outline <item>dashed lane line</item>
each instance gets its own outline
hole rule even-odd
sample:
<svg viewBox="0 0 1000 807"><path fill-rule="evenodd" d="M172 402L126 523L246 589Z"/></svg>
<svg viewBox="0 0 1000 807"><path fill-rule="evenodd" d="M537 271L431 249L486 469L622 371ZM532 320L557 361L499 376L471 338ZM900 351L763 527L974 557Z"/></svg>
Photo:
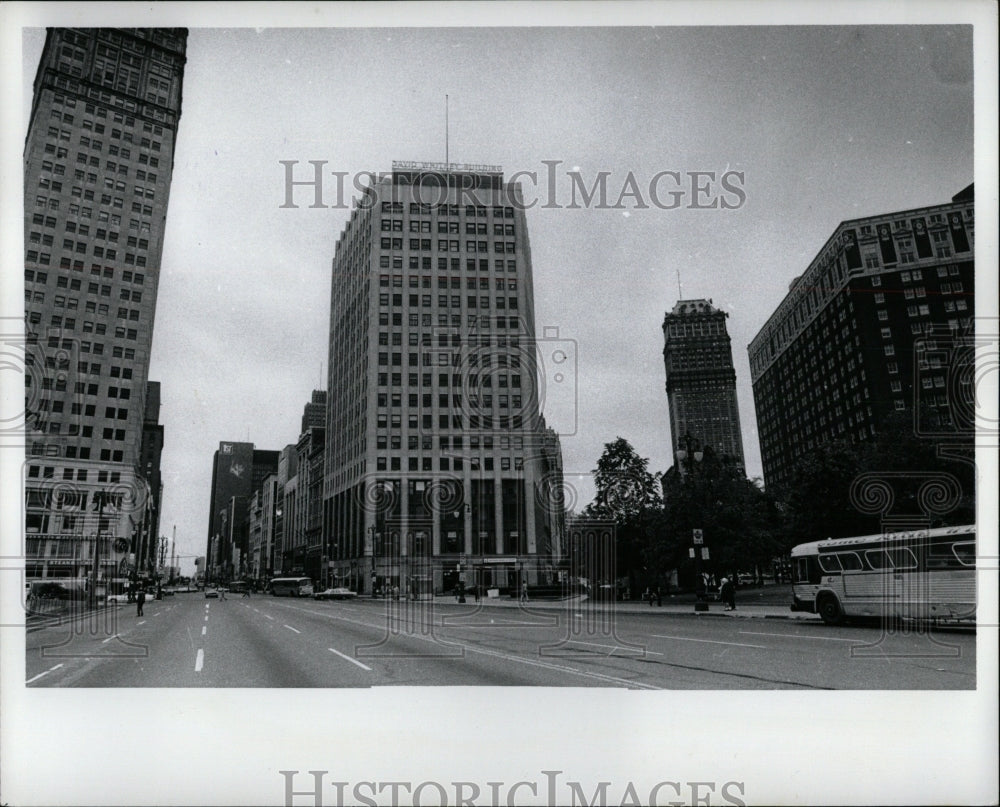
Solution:
<svg viewBox="0 0 1000 807"><path fill-rule="evenodd" d="M199 648L197 652L196 660L195 665L195 672L200 672L204 665L204 649Z"/></svg>
<svg viewBox="0 0 1000 807"><path fill-rule="evenodd" d="M64 666L61 662L51 668L40 673L27 680L25 683L29 684L58 669Z"/></svg>
<svg viewBox="0 0 1000 807"><path fill-rule="evenodd" d="M202 629L201 634L202 636L206 635L207 631L207 626L203 626Z"/></svg>
<svg viewBox="0 0 1000 807"><path fill-rule="evenodd" d="M102 644L105 644L111 641L112 639L119 638L119 634L116 634L110 637L109 637L102 641Z"/></svg>
<svg viewBox="0 0 1000 807"><path fill-rule="evenodd" d="M136 623L137 626L140 625L146 624L146 620L141 621Z"/></svg>
<svg viewBox="0 0 1000 807"><path fill-rule="evenodd" d="M290 626L286 624L282 625L288 629L300 635L301 631Z"/></svg>
<svg viewBox="0 0 1000 807"><path fill-rule="evenodd" d="M328 648L329 651L346 660L367 671L372 671L372 668L371 668L357 660L333 648Z"/></svg>

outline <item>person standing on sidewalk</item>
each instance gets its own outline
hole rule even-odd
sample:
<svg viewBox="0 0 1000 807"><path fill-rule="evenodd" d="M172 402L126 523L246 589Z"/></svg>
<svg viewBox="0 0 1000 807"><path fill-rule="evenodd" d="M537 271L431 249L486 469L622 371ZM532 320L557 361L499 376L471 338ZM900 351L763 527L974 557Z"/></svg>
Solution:
<svg viewBox="0 0 1000 807"><path fill-rule="evenodd" d="M146 597L144 588L140 587L136 595L137 609L137 617L143 616L143 607Z"/></svg>

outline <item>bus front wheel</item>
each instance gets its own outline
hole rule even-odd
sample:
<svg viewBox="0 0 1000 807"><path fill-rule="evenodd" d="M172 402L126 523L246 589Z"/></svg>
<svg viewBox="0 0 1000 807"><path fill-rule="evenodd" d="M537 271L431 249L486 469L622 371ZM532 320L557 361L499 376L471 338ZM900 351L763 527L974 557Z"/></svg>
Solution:
<svg viewBox="0 0 1000 807"><path fill-rule="evenodd" d="M836 597L832 595L828 595L821 598L817 606L817 610L825 624L832 625L839 625L843 620L843 614L839 603Z"/></svg>

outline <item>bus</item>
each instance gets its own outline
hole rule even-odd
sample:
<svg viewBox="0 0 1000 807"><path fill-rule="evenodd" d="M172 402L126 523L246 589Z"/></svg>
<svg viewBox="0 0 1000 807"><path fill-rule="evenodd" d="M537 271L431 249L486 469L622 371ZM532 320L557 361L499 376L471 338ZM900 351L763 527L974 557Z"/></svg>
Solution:
<svg viewBox="0 0 1000 807"><path fill-rule="evenodd" d="M287 578L278 578L272 579L270 585L272 596L310 597L314 594L312 583L309 577L289 577Z"/></svg>
<svg viewBox="0 0 1000 807"><path fill-rule="evenodd" d="M976 612L976 526L968 525L903 532L897 532L805 543L792 548L793 601L791 610L818 613L825 623L834 625L852 617L872 617L929 621L974 621Z"/></svg>

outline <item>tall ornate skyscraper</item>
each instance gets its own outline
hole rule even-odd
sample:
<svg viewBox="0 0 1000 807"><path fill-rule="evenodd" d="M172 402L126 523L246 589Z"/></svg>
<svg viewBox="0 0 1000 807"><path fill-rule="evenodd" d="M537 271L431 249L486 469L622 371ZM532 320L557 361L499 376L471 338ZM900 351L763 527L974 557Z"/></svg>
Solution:
<svg viewBox="0 0 1000 807"><path fill-rule="evenodd" d="M180 114L187 29L49 29L34 84L34 96L24 155L26 388L27 577L118 577L131 554L141 554L157 537L148 535L156 495L144 477L141 455L152 332L175 144Z"/></svg>
<svg viewBox="0 0 1000 807"><path fill-rule="evenodd" d="M745 464L736 393L736 379L730 341L725 322L728 314L714 307L711 300L679 300L671 312L665 314L663 329L665 345L663 350L672 439L675 451L689 435L702 447L709 447L720 457L727 457L741 467Z"/></svg>

